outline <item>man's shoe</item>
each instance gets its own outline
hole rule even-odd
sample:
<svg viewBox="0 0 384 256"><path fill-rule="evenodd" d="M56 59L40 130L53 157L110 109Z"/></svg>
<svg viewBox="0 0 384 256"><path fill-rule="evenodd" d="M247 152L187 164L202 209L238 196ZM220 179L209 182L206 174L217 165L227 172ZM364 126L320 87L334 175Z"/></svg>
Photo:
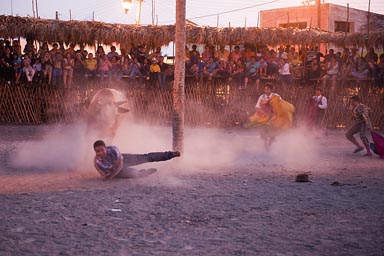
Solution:
<svg viewBox="0 0 384 256"><path fill-rule="evenodd" d="M357 153L365 149L362 147L358 147L360 148L355 149L353 153Z"/></svg>
<svg viewBox="0 0 384 256"><path fill-rule="evenodd" d="M175 157L180 157L181 155L182 154L178 151L174 151L172 156Z"/></svg>

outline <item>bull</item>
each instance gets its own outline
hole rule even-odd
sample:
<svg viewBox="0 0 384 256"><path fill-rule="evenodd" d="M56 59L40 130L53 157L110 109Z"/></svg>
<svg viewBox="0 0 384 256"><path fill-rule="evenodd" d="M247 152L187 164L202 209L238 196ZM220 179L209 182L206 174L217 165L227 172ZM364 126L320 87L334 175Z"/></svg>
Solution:
<svg viewBox="0 0 384 256"><path fill-rule="evenodd" d="M88 108L86 112L86 119L87 131L96 135L100 138L107 138L105 137L113 138L121 122L122 114L129 112L128 106L128 102L124 94L120 91L113 89L105 88L98 91L92 98L89 104Z"/></svg>

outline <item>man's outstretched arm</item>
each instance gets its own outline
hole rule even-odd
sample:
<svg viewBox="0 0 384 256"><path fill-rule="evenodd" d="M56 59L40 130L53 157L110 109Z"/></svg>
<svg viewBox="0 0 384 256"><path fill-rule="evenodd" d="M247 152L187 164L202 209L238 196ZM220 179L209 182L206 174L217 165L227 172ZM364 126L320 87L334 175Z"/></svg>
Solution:
<svg viewBox="0 0 384 256"><path fill-rule="evenodd" d="M113 169L112 167L111 174L107 177L110 179L114 178L116 176L120 173L123 168L123 156L120 156L116 161L114 164Z"/></svg>

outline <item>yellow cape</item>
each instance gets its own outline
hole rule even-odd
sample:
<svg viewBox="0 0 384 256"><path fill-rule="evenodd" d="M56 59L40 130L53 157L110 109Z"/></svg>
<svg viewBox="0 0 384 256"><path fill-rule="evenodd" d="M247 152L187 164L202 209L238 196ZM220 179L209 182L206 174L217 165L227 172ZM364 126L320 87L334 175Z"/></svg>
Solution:
<svg viewBox="0 0 384 256"><path fill-rule="evenodd" d="M293 113L295 109L293 105L288 102L283 100L278 96L274 95L269 99L269 103L274 113L269 114L262 110L263 109L258 109L255 114L250 117L250 121L253 123L257 123L262 124L269 125L272 127L280 129L287 129L292 127L293 117ZM261 104L265 104L268 102L261 102Z"/></svg>

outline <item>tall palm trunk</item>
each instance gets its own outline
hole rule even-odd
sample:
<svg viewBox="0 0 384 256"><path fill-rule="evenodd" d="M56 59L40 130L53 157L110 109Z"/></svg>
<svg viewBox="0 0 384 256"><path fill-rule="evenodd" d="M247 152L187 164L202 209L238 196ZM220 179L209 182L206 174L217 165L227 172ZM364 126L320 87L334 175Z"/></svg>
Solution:
<svg viewBox="0 0 384 256"><path fill-rule="evenodd" d="M175 45L175 51L176 49L175 58L174 80L173 91L173 110L172 114L173 130L173 149L179 151L183 151L184 120L185 98L185 56L186 34L186 0L176 0L176 22Z"/></svg>

